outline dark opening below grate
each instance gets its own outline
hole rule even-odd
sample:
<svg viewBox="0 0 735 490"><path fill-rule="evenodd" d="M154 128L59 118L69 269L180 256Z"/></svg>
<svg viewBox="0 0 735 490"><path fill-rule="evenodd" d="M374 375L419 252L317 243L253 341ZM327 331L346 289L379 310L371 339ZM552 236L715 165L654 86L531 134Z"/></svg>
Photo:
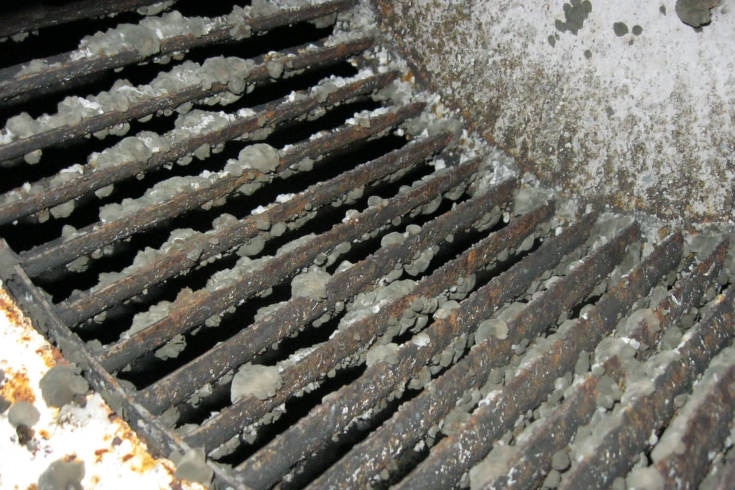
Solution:
<svg viewBox="0 0 735 490"><path fill-rule="evenodd" d="M734 392L732 253L720 235L692 237L653 228L612 213L580 212L570 203L503 174L506 156L469 137L432 96L416 92L406 69L390 55L369 21L367 6L353 1L259 1L240 6L194 2L106 2L103 10L93 10L83 0L58 5L47 18L38 4L0 19L0 34L14 51L0 68L0 164L3 168L0 208L4 284L41 329L160 455L183 454L209 461L200 477L222 488L366 488L537 487L594 488L648 481L667 487L683 480L696 486L715 458L724 469L709 479L725 485L733 469L729 448Z"/></svg>

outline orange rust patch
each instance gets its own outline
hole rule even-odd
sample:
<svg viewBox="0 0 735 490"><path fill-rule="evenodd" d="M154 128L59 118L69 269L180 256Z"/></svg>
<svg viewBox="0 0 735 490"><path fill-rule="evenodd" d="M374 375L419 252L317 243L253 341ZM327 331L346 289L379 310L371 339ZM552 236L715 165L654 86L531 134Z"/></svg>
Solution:
<svg viewBox="0 0 735 490"><path fill-rule="evenodd" d="M160 462L149 453L145 444L132 430L127 423L118 417L110 421L118 425L115 438L130 441L133 448L131 453L127 454L121 458L126 464L129 460L130 467L134 472L143 473L154 469ZM162 460L161 464L166 467Z"/></svg>
<svg viewBox="0 0 735 490"><path fill-rule="evenodd" d="M35 483L31 483L27 488L26 490L38 490L37 484Z"/></svg>
<svg viewBox="0 0 735 490"><path fill-rule="evenodd" d="M100 480L100 477L97 475L93 475L90 479L91 483L94 485L95 485L99 484Z"/></svg>
<svg viewBox="0 0 735 490"><path fill-rule="evenodd" d="M60 363L65 361L64 360L59 350L48 345L36 349L35 353L44 361L46 367L51 368Z"/></svg>
<svg viewBox="0 0 735 490"><path fill-rule="evenodd" d="M50 439L50 435L47 430L43 429L40 429L38 432L41 437L46 440Z"/></svg>
<svg viewBox="0 0 735 490"><path fill-rule="evenodd" d="M104 455L110 451L108 448L101 448L103 449L98 449L94 451L95 456L95 460L98 464L102 459Z"/></svg>
<svg viewBox="0 0 735 490"><path fill-rule="evenodd" d="M17 307L7 293L3 290L0 294L0 310L3 310L12 324L14 324L31 327L30 322Z"/></svg>
<svg viewBox="0 0 735 490"><path fill-rule="evenodd" d="M19 339L23 342L29 342L33 340L29 331L36 332L30 321L16 305L13 300L4 289L0 289L0 309L8 318L11 324L15 325L22 329L27 329ZM46 345L35 350L35 353L40 356L48 368L52 367L63 359L59 350L50 345Z"/></svg>
<svg viewBox="0 0 735 490"><path fill-rule="evenodd" d="M17 372L11 368L5 369L5 380L0 390L0 395L11 403L19 401L26 401L30 403L35 402L35 396L30 385L30 381L24 369Z"/></svg>

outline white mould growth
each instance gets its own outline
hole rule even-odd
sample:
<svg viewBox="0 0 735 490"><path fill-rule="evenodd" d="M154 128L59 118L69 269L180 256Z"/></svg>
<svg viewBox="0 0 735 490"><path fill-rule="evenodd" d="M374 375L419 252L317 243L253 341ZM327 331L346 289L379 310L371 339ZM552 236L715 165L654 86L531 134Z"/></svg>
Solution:
<svg viewBox="0 0 735 490"><path fill-rule="evenodd" d="M138 332L154 324L168 315L170 310L171 302L167 301L162 301L154 305L153 305L146 311L136 314L133 318L131 326L128 330L121 335L121 339L126 339Z"/></svg>
<svg viewBox="0 0 735 490"><path fill-rule="evenodd" d="M549 201L550 197L549 193L546 191L530 187L526 187L519 190L514 197L513 206L513 215L523 215L544 204Z"/></svg>
<svg viewBox="0 0 735 490"><path fill-rule="evenodd" d="M184 17L177 11L172 11L156 17L152 16L141 20L140 24L121 24L104 32L98 32L82 39L76 52L72 53L71 58L78 59L101 56L112 56L125 52L136 52L139 56L147 57L159 52L161 41L181 36L201 37L209 33L215 24L212 20L199 17Z"/></svg>
<svg viewBox="0 0 735 490"><path fill-rule="evenodd" d="M503 340L507 338L508 332L508 324L502 319L493 317L493 318L487 319L480 323L475 333L475 343L478 344L490 337L493 337L499 340Z"/></svg>
<svg viewBox="0 0 735 490"><path fill-rule="evenodd" d="M400 281L395 281L366 292L360 293L354 297L352 301L346 305L346 312L340 321L339 326L340 329L349 328L352 324L380 311L386 305L411 293L416 284L413 280L402 280Z"/></svg>
<svg viewBox="0 0 735 490"><path fill-rule="evenodd" d="M166 10L170 7L176 3L176 0L166 0L139 7L136 11L137 13L144 16L150 16L157 15Z"/></svg>
<svg viewBox="0 0 735 490"><path fill-rule="evenodd" d="M57 113L51 115L45 114L35 119L24 113L9 119L6 124L4 140L20 139L61 127L74 125L94 116L114 112L126 112L131 106L199 87L204 90L210 90L214 83L225 84L231 95L221 93L208 97L207 102L211 104L235 102L245 90L249 74L255 64L251 59L218 56L209 58L200 64L187 60L168 71L160 73L148 84L132 86L129 81L122 79L116 80L110 89L85 98L74 96L67 97L58 104ZM98 131L95 136L102 138L109 134L124 134L130 127L124 122L114 127ZM191 107L191 103L187 103L177 109L181 113L187 112ZM152 21L147 18L144 22Z"/></svg>
<svg viewBox="0 0 735 490"><path fill-rule="evenodd" d="M172 136L175 141L180 140L186 140L192 136L205 134L226 128L231 123L235 120L235 116L221 111L217 112L205 111L197 109L181 115L175 120L175 128L172 132Z"/></svg>
<svg viewBox="0 0 735 490"><path fill-rule="evenodd" d="M383 362L390 365L396 364L398 361L399 346L394 343L389 343L385 344L378 344L366 352L366 363L368 367L370 367L380 362Z"/></svg>
<svg viewBox="0 0 735 490"><path fill-rule="evenodd" d="M264 400L273 397L282 385L282 379L276 366L267 366L248 363L239 368L232 381L231 388L231 401L234 403L241 399L249 396L253 396L260 400Z"/></svg>
<svg viewBox="0 0 735 490"><path fill-rule="evenodd" d="M280 156L278 150L267 144L263 143L259 143L245 146L238 155L237 163L239 164L241 169L255 169L264 172L272 172L276 170L280 162ZM233 172L237 172L234 161L232 163L228 162L228 171Z"/></svg>
<svg viewBox="0 0 735 490"><path fill-rule="evenodd" d="M40 380L40 387L42 394L44 400L48 406L61 407L71 402L81 395L86 394L89 389L87 381L80 375L77 370L67 365L59 364L50 369Z"/></svg>
<svg viewBox="0 0 735 490"><path fill-rule="evenodd" d="M410 276L418 276L427 270L438 248L439 247L429 247L416 255L410 263L404 265L404 269Z"/></svg>
<svg viewBox="0 0 735 490"><path fill-rule="evenodd" d="M317 300L324 299L327 295L327 291L326 287L331 277L329 273L316 267L312 267L308 271L298 275L293 278L291 284L292 297L305 297Z"/></svg>
<svg viewBox="0 0 735 490"><path fill-rule="evenodd" d="M696 384L688 401L668 426L651 453L652 461L656 463L668 457L686 453L687 444L684 438L693 417L699 411L706 407L708 402L708 396L717 391L716 387L722 380L727 379L732 368L732 361L735 357L735 347L730 347L725 349L714 358L700 380Z"/></svg>

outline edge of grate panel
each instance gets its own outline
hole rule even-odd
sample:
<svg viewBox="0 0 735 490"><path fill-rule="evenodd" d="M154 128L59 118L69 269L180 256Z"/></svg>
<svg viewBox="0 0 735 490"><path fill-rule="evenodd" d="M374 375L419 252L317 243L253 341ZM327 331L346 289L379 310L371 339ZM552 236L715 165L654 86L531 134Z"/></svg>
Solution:
<svg viewBox="0 0 735 490"><path fill-rule="evenodd" d="M0 239L0 280L18 306L32 321L33 326L60 350L66 360L75 364L82 370L85 377L94 391L100 394L114 412L121 416L145 442L152 453L166 458L173 453L185 454L195 450L185 443L182 438L165 427L149 412L132 398L112 375L103 368L83 343L56 315L44 292L35 286L19 264L18 257L8 246L4 239ZM229 473L206 461L214 474L213 482L217 488L233 488L248 490L250 488Z"/></svg>

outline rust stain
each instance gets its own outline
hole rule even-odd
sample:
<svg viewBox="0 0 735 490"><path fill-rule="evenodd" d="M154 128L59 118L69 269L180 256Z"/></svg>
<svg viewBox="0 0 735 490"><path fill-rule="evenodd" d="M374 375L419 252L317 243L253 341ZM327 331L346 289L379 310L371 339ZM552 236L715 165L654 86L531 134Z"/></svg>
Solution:
<svg viewBox="0 0 735 490"><path fill-rule="evenodd" d="M132 451L121 458L122 462L128 464L132 471L139 473L145 473L155 468L159 464L163 467L169 470L168 466L164 460L159 460L155 458L149 453L145 444L132 430L127 423L118 417L110 421L118 426L113 440L113 444L118 445L124 440L129 441L133 447Z"/></svg>
<svg viewBox="0 0 735 490"><path fill-rule="evenodd" d="M41 437L45 440L46 440L50 439L50 435L47 430L43 429L40 429L38 432Z"/></svg>
<svg viewBox="0 0 735 490"><path fill-rule="evenodd" d="M20 341L27 343L32 341L32 334L29 332L37 333L31 322L16 305L12 299L5 290L0 289L0 309L7 317L11 324L25 330L20 339ZM48 344L35 350L35 352L44 362L46 366L50 368L54 366L63 359L59 350Z"/></svg>
<svg viewBox="0 0 735 490"><path fill-rule="evenodd" d="M29 321L17 307L5 291L0 292L0 310L4 311L12 324L30 327L32 326Z"/></svg>
<svg viewBox="0 0 735 490"><path fill-rule="evenodd" d="M19 401L26 401L30 403L35 402L35 396L30 385L30 381L26 373L25 369L17 371L11 368L5 368L5 381L0 390L0 395L4 398L12 403Z"/></svg>
<svg viewBox="0 0 735 490"><path fill-rule="evenodd" d="M106 453L110 452L110 449L106 448L102 448L94 451L95 457L95 462L99 463L100 462L102 461L103 457Z"/></svg>

